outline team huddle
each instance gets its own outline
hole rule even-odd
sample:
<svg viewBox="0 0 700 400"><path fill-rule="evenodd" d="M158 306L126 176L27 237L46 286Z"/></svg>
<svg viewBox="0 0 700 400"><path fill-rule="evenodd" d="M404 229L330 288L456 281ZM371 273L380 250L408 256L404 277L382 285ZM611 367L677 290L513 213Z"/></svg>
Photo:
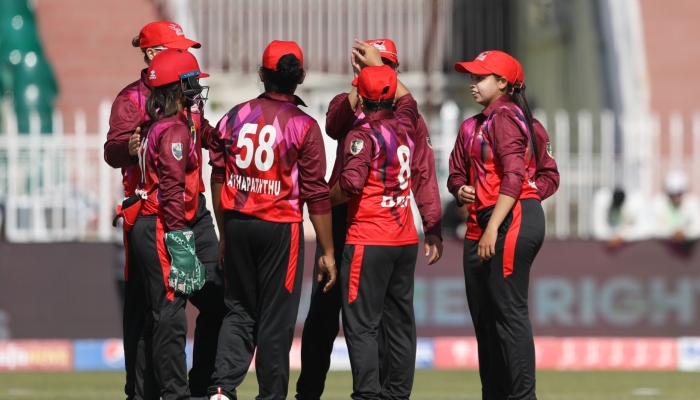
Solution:
<svg viewBox="0 0 700 400"><path fill-rule="evenodd" d="M123 320L127 399L233 399L254 358L260 399L286 399L289 385L289 357L300 300L304 254L303 210L306 205L317 240L311 303L302 334L301 373L296 385L297 400L321 399L335 339L339 332L339 315L348 347L353 378L352 399L409 399L413 385L416 353L416 327L413 306L414 274L420 245L410 204L416 202L425 235L423 250L430 265L442 258L441 205L430 137L413 96L397 77L399 58L391 39L356 41L349 58L354 75L349 92L337 95L328 106L325 133L338 143L332 175L327 183L323 133L317 122L299 107L306 104L294 93L306 76L303 51L295 42L274 40L264 49L259 74L265 93L230 109L214 127L204 116L208 88L198 81L206 77L188 48L200 48L174 22L160 21L147 24L131 44L142 51L147 66L138 80L125 87L114 100L104 158L113 167L122 169L125 200L117 209L124 226L126 288ZM544 127L533 119L524 94L524 74L519 62L505 53L487 50L470 62L456 63L456 71L471 74L471 93L485 111L463 122L450 161L449 189L458 205L468 207L469 217L464 249L464 267L468 301L479 345L480 374L484 399L536 399L534 346L527 308L529 269L544 239L544 216L539 202L555 192L560 180ZM188 375L185 349L187 322L185 307L189 300L199 311L194 334L193 363ZM204 178L211 181L213 219L204 199ZM209 151L211 177L202 177L202 150Z"/></svg>

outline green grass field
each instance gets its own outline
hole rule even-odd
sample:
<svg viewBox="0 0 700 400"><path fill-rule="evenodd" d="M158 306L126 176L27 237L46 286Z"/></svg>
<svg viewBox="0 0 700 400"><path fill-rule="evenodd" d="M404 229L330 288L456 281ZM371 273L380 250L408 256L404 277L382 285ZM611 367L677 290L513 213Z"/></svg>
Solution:
<svg viewBox="0 0 700 400"><path fill-rule="evenodd" d="M641 399L686 400L700 399L700 373L666 372L566 372L542 371L538 374L538 400L608 400ZM0 378L0 399L83 400L122 399L123 373L1 373ZM443 371L417 370L412 399L425 400L481 399L477 371ZM352 379L350 372L330 372L324 400L350 399ZM239 399L253 399L257 393L257 385L254 374L249 374L239 391ZM299 373L292 371L292 387ZM293 393L288 398L293 399Z"/></svg>

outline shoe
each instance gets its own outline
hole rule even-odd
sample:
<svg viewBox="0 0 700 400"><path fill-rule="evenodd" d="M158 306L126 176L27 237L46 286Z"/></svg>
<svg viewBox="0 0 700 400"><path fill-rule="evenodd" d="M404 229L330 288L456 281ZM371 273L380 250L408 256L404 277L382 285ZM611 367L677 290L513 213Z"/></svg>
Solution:
<svg viewBox="0 0 700 400"><path fill-rule="evenodd" d="M227 396L223 395L222 392L221 388L217 388L217 394L213 395L209 397L209 400L230 400Z"/></svg>

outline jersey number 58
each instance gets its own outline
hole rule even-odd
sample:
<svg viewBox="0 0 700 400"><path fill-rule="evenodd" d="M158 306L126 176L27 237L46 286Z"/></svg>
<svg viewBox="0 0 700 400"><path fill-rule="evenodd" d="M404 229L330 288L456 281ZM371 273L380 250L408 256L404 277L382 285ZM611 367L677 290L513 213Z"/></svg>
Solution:
<svg viewBox="0 0 700 400"><path fill-rule="evenodd" d="M259 131L257 147L252 138L248 137L249 134L255 134L257 130L258 124L248 123L243 125L239 133L236 145L241 150L245 148L245 157L241 157L242 151L235 156L237 166L242 169L247 169L255 157L255 165L258 170L262 172L268 171L274 165L274 153L273 146L275 142L277 133L275 127L271 125L266 125Z"/></svg>

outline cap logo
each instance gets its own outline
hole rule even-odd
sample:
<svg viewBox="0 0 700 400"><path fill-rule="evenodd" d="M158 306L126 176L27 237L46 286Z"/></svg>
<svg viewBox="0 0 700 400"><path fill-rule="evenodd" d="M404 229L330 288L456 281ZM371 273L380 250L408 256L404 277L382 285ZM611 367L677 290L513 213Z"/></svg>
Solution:
<svg viewBox="0 0 700 400"><path fill-rule="evenodd" d="M486 58L491 52L489 51L485 51L478 55L476 59L480 61L484 61Z"/></svg>
<svg viewBox="0 0 700 400"><path fill-rule="evenodd" d="M179 161L182 159L182 151L183 147L182 143L172 143L171 146L172 153L175 159Z"/></svg>
<svg viewBox="0 0 700 400"><path fill-rule="evenodd" d="M371 45L381 51L386 51L385 41L376 41Z"/></svg>
<svg viewBox="0 0 700 400"><path fill-rule="evenodd" d="M352 140L351 144L350 145L350 150L352 155L357 155L363 148L364 143L363 140Z"/></svg>
<svg viewBox="0 0 700 400"><path fill-rule="evenodd" d="M174 24L169 25L170 28L175 31L175 33L179 36L184 36L184 34L180 26L176 24L172 23Z"/></svg>
<svg viewBox="0 0 700 400"><path fill-rule="evenodd" d="M156 74L155 70L152 70L150 71L149 80L154 80L158 78L156 78Z"/></svg>

